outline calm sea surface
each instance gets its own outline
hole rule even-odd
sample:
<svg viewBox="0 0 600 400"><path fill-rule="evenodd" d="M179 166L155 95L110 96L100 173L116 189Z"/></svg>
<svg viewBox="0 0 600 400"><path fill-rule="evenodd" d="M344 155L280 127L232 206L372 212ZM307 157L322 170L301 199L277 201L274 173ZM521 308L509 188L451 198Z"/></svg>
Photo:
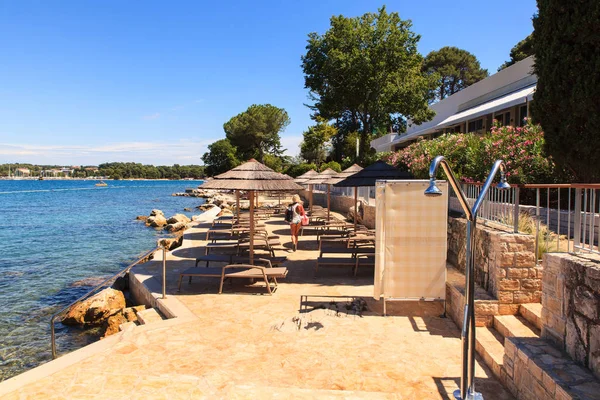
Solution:
<svg viewBox="0 0 600 400"><path fill-rule="evenodd" d="M175 192L182 192L187 187L197 187L200 181L107 181L109 187L95 187L95 181L29 181L0 181L0 217L2 224L0 231L0 381L8 378L51 359L49 321L52 314L89 290L90 286L72 285L77 281L92 277L111 275L126 266L140 255L155 246L157 238L167 236L165 232L146 227L143 223L135 220L136 215L148 215L153 208L162 209L167 217L176 213L189 215L200 214L196 209L194 213L182 211L187 207L193 208L203 203L204 199L170 196ZM96 339L93 332L57 325L57 345L59 352L76 349Z"/></svg>

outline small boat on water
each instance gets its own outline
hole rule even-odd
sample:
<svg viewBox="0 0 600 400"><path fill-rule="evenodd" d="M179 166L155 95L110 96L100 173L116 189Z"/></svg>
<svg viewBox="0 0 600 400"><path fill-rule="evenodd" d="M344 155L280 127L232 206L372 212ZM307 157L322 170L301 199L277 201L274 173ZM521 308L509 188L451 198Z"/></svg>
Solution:
<svg viewBox="0 0 600 400"><path fill-rule="evenodd" d="M104 187L108 186L107 183L103 182L105 181L101 181L97 183L96 182L95 186L100 187Z"/></svg>

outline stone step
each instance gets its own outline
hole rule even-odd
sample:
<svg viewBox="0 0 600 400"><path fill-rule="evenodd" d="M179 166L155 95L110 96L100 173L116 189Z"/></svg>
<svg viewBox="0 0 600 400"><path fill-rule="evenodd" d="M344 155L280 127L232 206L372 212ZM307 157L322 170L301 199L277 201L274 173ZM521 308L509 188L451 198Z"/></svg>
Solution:
<svg viewBox="0 0 600 400"><path fill-rule="evenodd" d="M483 359L485 363L493 372L495 376L499 379L501 378L501 373L505 351L504 350L504 339L494 328L480 327L476 327L476 351Z"/></svg>
<svg viewBox="0 0 600 400"><path fill-rule="evenodd" d="M137 312L136 314L138 318L138 323L139 321L140 325L144 325L155 322L161 321L164 319L162 316L156 309L152 308L147 308L149 309L142 310Z"/></svg>
<svg viewBox="0 0 600 400"><path fill-rule="evenodd" d="M494 327L502 337L506 338L511 337L518 337L539 338L540 334L540 330L534 326L522 317L521 316L505 315L503 316L494 316Z"/></svg>
<svg viewBox="0 0 600 400"><path fill-rule="evenodd" d="M541 303L528 303L524 304L521 304L519 308L519 314L527 321L541 331L542 323L541 315L542 311L542 307Z"/></svg>

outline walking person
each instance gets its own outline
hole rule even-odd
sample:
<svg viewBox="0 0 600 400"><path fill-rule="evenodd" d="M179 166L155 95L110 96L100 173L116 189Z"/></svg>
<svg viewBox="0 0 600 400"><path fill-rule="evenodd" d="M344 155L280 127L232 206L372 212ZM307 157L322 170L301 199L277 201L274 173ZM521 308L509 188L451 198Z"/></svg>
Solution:
<svg viewBox="0 0 600 400"><path fill-rule="evenodd" d="M299 233L302 226L302 217L306 215L305 211L301 202L300 196L296 193L292 198L292 204L289 205L286 214L286 220L290 223L291 237L292 241L293 251L297 251L298 239Z"/></svg>

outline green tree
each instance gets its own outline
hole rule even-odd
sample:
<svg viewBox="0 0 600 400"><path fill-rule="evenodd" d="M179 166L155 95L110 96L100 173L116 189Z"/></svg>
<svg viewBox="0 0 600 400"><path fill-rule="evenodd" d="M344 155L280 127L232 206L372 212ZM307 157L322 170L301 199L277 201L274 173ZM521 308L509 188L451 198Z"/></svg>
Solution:
<svg viewBox="0 0 600 400"><path fill-rule="evenodd" d="M510 59L502 64L498 69L499 71L508 67L532 55L533 55L533 34L530 34L524 39L517 43L511 50L509 55Z"/></svg>
<svg viewBox="0 0 600 400"><path fill-rule="evenodd" d="M236 149L228 139L221 139L208 146L209 151L202 156L202 159L205 165L205 168L207 175L212 176L225 172L239 165L240 163L236 156Z"/></svg>
<svg viewBox="0 0 600 400"><path fill-rule="evenodd" d="M233 117L223 125L227 138L237 150L237 158L245 161L251 158L254 158L263 163L265 154L281 155L285 150L281 149L280 134L290 123L290 119L287 113L283 108L279 108L269 104L263 105L252 105L245 111Z"/></svg>
<svg viewBox="0 0 600 400"><path fill-rule="evenodd" d="M309 96L315 103L309 106L315 114L327 120L345 120L345 124L353 126L350 131L360 131L361 158L370 146L370 140L376 136L379 127L388 128L399 115L404 119L411 118L417 123L429 120L435 115L428 107L428 97L434 83L432 78L421 71L422 57L416 49L420 36L411 31L412 21L401 19L398 13L388 13L384 6L376 13L367 13L360 17L348 18L340 15L331 18L329 30L325 34L309 33L306 53L302 58L302 66L305 77L305 87L310 90Z"/></svg>
<svg viewBox="0 0 600 400"><path fill-rule="evenodd" d="M425 73L437 79L437 84L438 88L434 91L434 99L441 100L485 78L489 75L487 70L482 68L476 57L471 53L465 50L454 47L446 46L437 51L432 51L425 57L422 68Z"/></svg>
<svg viewBox="0 0 600 400"><path fill-rule="evenodd" d="M539 14L533 18L533 43L535 59L534 71L538 78L537 86L532 104L532 113L535 120L539 121L545 134L547 151L559 166L571 171L576 180L586 183L600 181L600 100L600 83L598 76L600 64L600 3L596 0L580 0L569 2L558 0L537 0Z"/></svg>
<svg viewBox="0 0 600 400"><path fill-rule="evenodd" d="M318 117L317 122L314 126L309 127L307 131L303 133L303 141L300 146L301 151L300 153L301 157L311 163L319 165L324 162L327 156L327 145L330 141L337 133L337 129L325 120Z"/></svg>
<svg viewBox="0 0 600 400"><path fill-rule="evenodd" d="M272 169L277 172L281 172L283 168L283 161L281 157L270 154L265 154L263 157L264 164L268 167Z"/></svg>

